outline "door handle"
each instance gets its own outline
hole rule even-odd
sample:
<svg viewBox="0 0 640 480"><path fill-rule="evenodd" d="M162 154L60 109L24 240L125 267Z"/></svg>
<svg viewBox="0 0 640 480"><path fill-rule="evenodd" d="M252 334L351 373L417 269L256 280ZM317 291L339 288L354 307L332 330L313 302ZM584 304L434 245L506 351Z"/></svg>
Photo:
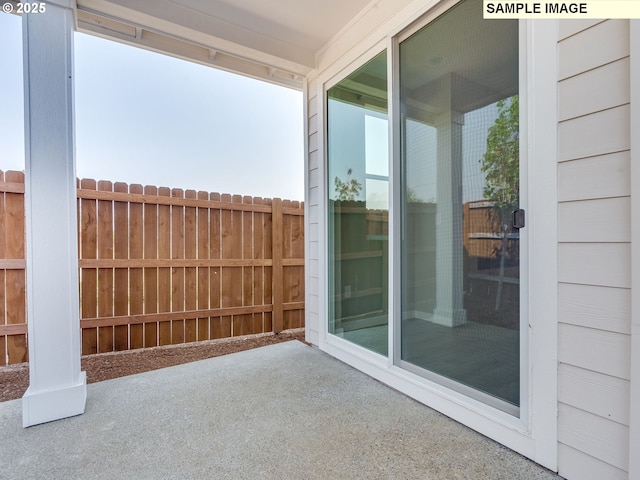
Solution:
<svg viewBox="0 0 640 480"><path fill-rule="evenodd" d="M512 224L513 228L520 229L524 227L525 225L525 210L523 209L519 209L512 212Z"/></svg>

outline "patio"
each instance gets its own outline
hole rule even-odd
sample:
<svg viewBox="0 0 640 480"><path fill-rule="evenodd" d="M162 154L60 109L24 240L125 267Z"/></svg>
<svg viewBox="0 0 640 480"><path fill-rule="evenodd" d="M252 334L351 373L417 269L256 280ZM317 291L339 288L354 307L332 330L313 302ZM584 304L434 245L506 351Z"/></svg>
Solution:
<svg viewBox="0 0 640 480"><path fill-rule="evenodd" d="M4 427L0 442L0 470L6 478L269 478L286 479L341 478L500 479L556 479L560 477L489 439L391 389L318 350L294 341L89 385L85 415L23 429L20 400L0 403L0 422Z"/></svg>

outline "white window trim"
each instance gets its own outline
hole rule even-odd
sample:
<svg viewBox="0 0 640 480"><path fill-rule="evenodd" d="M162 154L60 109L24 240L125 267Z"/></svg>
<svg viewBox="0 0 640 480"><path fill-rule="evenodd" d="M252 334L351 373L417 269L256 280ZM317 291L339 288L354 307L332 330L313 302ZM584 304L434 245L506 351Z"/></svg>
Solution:
<svg viewBox="0 0 640 480"><path fill-rule="evenodd" d="M385 47L392 62L398 58L394 56L395 36L408 24L405 20L383 39L376 42L371 38L368 50L359 45L357 57L352 50L347 55L349 62L339 61L318 76L317 89L318 113L320 122L319 155L323 162L319 204L322 219L319 231L319 249L320 265L319 346L322 350L373 377L553 470L557 470L557 190L557 21L521 21L521 42L525 45L521 73L526 100L524 113L526 142L527 169L523 177L529 192L527 218L530 266L525 283L529 285L528 310L529 326L524 347L528 356L522 378L527 384L527 396L523 399L520 418L514 417L393 365L393 347L390 334L389 357L384 357L328 333L327 283L328 279L327 209L326 90L368 61ZM390 171L390 200L393 208L397 202L397 193L393 187L398 162L393 162ZM389 241L389 271L393 273L397 242ZM391 129L397 114L390 90L389 123ZM398 143L391 131L389 147L392 153ZM390 289L389 311L394 312L393 293ZM393 83L394 65L388 75L390 88ZM433 18L443 10L438 7L428 17ZM390 232L395 227L391 219ZM389 329L394 328L391 317Z"/></svg>
<svg viewBox="0 0 640 480"><path fill-rule="evenodd" d="M640 91L632 87L640 81L640 20L630 20L630 83L631 87L630 94L630 157L631 215L631 277L632 291L639 288L640 278L640 224L637 220L640 219L640 139L637 134L640 130ZM629 468L629 478L640 478L640 457L638 453L640 449L640 298L637 291L632 295L631 314L631 352L630 363L631 367L630 390Z"/></svg>
<svg viewBox="0 0 640 480"><path fill-rule="evenodd" d="M557 161L557 54L558 22L554 20L522 21L526 26L527 141L527 159L528 209L527 214L529 269L528 273L529 303L528 373L529 381L528 425L535 451L532 459L557 472L558 446L557 442L558 380L558 310L558 290Z"/></svg>

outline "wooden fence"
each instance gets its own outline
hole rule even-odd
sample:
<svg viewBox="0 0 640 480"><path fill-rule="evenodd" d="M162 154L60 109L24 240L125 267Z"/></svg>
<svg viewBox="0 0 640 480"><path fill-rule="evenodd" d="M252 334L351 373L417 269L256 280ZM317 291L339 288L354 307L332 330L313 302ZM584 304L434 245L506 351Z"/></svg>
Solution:
<svg viewBox="0 0 640 480"><path fill-rule="evenodd" d="M0 366L10 363L18 363L27 360L26 323L26 310L25 241L24 190L24 173L9 171L5 173L0 172Z"/></svg>
<svg viewBox="0 0 640 480"><path fill-rule="evenodd" d="M78 197L80 308L83 354L89 354L181 343L304 327L304 261L303 206L300 202L204 192L83 179L79 182ZM23 173L6 171L0 183L0 257L0 274L5 286L0 286L1 304L4 309L0 314L0 365L27 361L26 335Z"/></svg>

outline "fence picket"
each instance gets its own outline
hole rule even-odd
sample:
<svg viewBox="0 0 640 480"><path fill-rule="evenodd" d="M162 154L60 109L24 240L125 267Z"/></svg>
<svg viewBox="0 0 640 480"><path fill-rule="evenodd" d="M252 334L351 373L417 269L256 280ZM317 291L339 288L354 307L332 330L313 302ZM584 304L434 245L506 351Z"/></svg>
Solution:
<svg viewBox="0 0 640 480"><path fill-rule="evenodd" d="M142 204L136 203L129 203L129 257L132 259L142 259L144 250L143 243L144 232L143 213L143 208ZM144 313L143 292L143 268L129 268L129 307L131 316ZM130 348L133 349L144 347L144 324L130 325ZM129 188L130 194L143 194L143 187L139 184L132 184Z"/></svg>
<svg viewBox="0 0 640 480"><path fill-rule="evenodd" d="M6 243L5 238L5 193L0 191L0 258L6 258L6 251L5 247ZM2 269L0 272L0 325L6 325L7 323L5 306L6 292L5 274L6 270ZM0 335L0 365L4 365L9 362L7 354L7 335ZM4 183L5 179L4 172L0 170L0 181Z"/></svg>
<svg viewBox="0 0 640 480"><path fill-rule="evenodd" d="M98 231L98 259L113 259L113 202L106 200L98 200L98 207L97 221ZM113 269L107 268L98 268L98 317L110 317L114 315L113 306ZM100 353L113 351L113 335L114 331L112 326L98 327L98 352ZM112 183L108 181L98 181L98 190L105 192L113 192Z"/></svg>
<svg viewBox="0 0 640 480"><path fill-rule="evenodd" d="M289 200L282 200L283 212L283 216L282 221L283 225L282 232L282 260L292 258L292 251L293 247L292 243L294 219L292 215L288 215L284 211L292 208L292 202ZM290 288L294 272L292 272L293 267L283 265L282 270L283 303L282 322L282 329L292 328L289 326L293 323L295 311L288 310L284 309L284 304L291 302L291 295Z"/></svg>
<svg viewBox="0 0 640 480"><path fill-rule="evenodd" d="M196 208L188 206L184 208L184 258L190 260L197 260L197 223ZM197 272L196 267L184 267L184 310L188 311L197 309ZM193 342L197 340L197 320L192 318L184 319L184 342ZM188 199L196 199L198 194L193 190L186 190L184 196Z"/></svg>
<svg viewBox="0 0 640 480"><path fill-rule="evenodd" d="M152 204L144 204L143 211L143 231L144 243L143 258L148 259L158 259L157 244L158 205ZM143 289L144 293L144 313L156 313L158 310L158 275L157 268L144 268L144 285ZM157 322L149 322L144 325L144 341L145 347L149 347L158 345L158 326ZM144 186L144 195L158 195L158 188L154 186Z"/></svg>
<svg viewBox="0 0 640 480"><path fill-rule="evenodd" d="M264 214L263 221L263 234L264 252L265 258L273 259L273 247L272 249L273 234L272 230L273 224L273 200L271 199L264 200L264 204L270 207L271 212ZM264 267L263 286L264 304L273 304L273 281L273 266L269 267ZM265 331L273 331L273 312L265 312L264 317L264 325Z"/></svg>
<svg viewBox="0 0 640 480"><path fill-rule="evenodd" d="M272 275L273 315L273 330L276 334L283 330L284 321L283 316L283 247L282 249L284 224L283 223L282 200L278 198L273 200L272 209L272 233L273 237L272 244L272 250L273 268Z"/></svg>
<svg viewBox="0 0 640 480"><path fill-rule="evenodd" d="M210 211L210 259L218 259L222 258L222 213L220 208L212 207ZM222 267L212 267L210 270L210 308L220 308L222 299L221 281ZM221 317L210 317L210 339L222 338ZM221 195L218 193L211 193L210 200L214 202L221 202Z"/></svg>
<svg viewBox="0 0 640 480"><path fill-rule="evenodd" d="M230 298L230 302L229 306L241 306L243 301L243 267L230 267L228 271L227 280L227 289ZM236 210L231 210L231 230L228 235L231 241L231 258L242 258L243 247L242 242L242 211ZM245 330L244 323L245 319L243 315L236 315L231 317L231 336L243 335ZM242 204L242 196L238 195L232 195L232 203Z"/></svg>
<svg viewBox="0 0 640 480"><path fill-rule="evenodd" d="M172 225L171 229L172 235L171 258L176 259L184 259L184 236L185 214L184 207L180 205L173 205L171 212ZM184 311L185 293L184 285L185 275L185 269L182 267L173 267L171 271L172 311ZM171 330L172 334L171 343L173 344L184 343L185 335L185 323L184 319L171 321ZM181 189L172 189L172 198L184 198L184 191Z"/></svg>
<svg viewBox="0 0 640 480"><path fill-rule="evenodd" d="M283 250L283 257L287 259L292 259L304 257L303 233L302 217L298 215L287 214L283 216L285 225L284 231L286 235L282 243ZM296 265L286 265L283 270L283 287L284 297L283 302L288 304L302 302L304 301L304 291L302 286L304 275L304 269ZM283 329L299 328L303 324L302 311L299 309L286 309L283 313ZM292 209L300 209L300 202L284 201L283 208Z"/></svg>
<svg viewBox="0 0 640 480"><path fill-rule="evenodd" d="M210 244L209 241L210 228L209 223L209 209L201 207L197 209L197 258L203 260L209 259ZM197 310L204 310L209 309L210 287L209 283L210 271L210 267L198 267L197 272ZM210 339L209 321L209 317L202 317L197 319L197 340L201 341ZM207 192L199 191L196 197L201 200L207 200L209 196Z"/></svg>
<svg viewBox="0 0 640 480"><path fill-rule="evenodd" d="M242 259L252 259L253 253L253 238L252 229L254 212L249 210L242 211ZM242 288L243 296L243 306L250 306L254 305L253 278L254 270L254 266L243 267L243 284ZM256 328L254 321L254 313L242 315L242 335L248 334L261 333ZM249 196L244 196L241 201L245 205L253 205L253 199Z"/></svg>
<svg viewBox="0 0 640 480"><path fill-rule="evenodd" d="M128 203L117 201L114 204L114 231L113 235L114 243L114 258L119 259L128 259L128 241L129 237L128 226ZM114 268L114 305L113 314L117 316L129 315L129 303L128 299L129 287L129 273L128 268ZM129 329L127 325L114 326L114 334L113 338L114 346L114 350L119 351L129 349ZM118 182L114 184L113 191L127 193L129 188L126 183Z"/></svg>
<svg viewBox="0 0 640 480"><path fill-rule="evenodd" d="M7 259L25 259L24 247L25 221L24 201L21 194L7 192L5 196L5 253ZM26 285L25 270L9 269L5 272L6 302L13 307L6 310L7 325L14 324L24 324L26 320L26 308L25 295ZM7 340L7 349L10 363L18 363L27 361L27 344L26 335L11 335ZM24 176L23 172L7 171L5 175L5 181L13 183L24 183Z"/></svg>
<svg viewBox="0 0 640 480"><path fill-rule="evenodd" d="M264 257L264 212L254 212L253 219L253 259L263 259ZM253 268L253 283L254 305L265 305L263 288L264 266L257 266ZM261 332L265 332L264 313L254 314L254 321L255 329ZM255 197L253 201L255 205L263 205L265 201L260 197Z"/></svg>
<svg viewBox="0 0 640 480"><path fill-rule="evenodd" d="M157 212L158 230L158 259L171 259L171 206L167 205L159 204ZM171 291L171 267L158 267L158 312L170 312L172 296ZM171 343L171 321L158 322L159 345L167 345ZM171 190L166 187L160 187L158 190L159 197L171 197Z"/></svg>
<svg viewBox="0 0 640 480"><path fill-rule="evenodd" d="M292 231L291 258L304 258L304 218L302 215L292 216ZM285 287L285 291L291 292L289 302L304 302L305 297L304 284L304 266L290 266L293 274L290 278L292 283L290 288ZM304 317L302 308L292 311L292 321L289 328L299 328L304 326ZM297 201L291 206L295 209L303 209L304 205Z"/></svg>
<svg viewBox="0 0 640 480"><path fill-rule="evenodd" d="M229 259L233 257L232 250L233 241L232 230L232 218L231 211L223 210L220 213L221 257L223 259ZM221 296L221 308L232 306L231 289L231 281L227 279L230 274L230 267L224 267L220 268ZM220 200L230 202L231 200L231 195L223 194Z"/></svg>
<svg viewBox="0 0 640 480"><path fill-rule="evenodd" d="M81 219L80 225L81 235L80 258L85 259L97 259L97 201L90 199L80 199ZM97 269L93 268L81 268L81 318L90 318L97 317L97 300L98 296ZM82 328L82 353L86 355L98 353L98 328ZM92 179L81 179L81 189L88 190L95 190L97 185L96 181Z"/></svg>

